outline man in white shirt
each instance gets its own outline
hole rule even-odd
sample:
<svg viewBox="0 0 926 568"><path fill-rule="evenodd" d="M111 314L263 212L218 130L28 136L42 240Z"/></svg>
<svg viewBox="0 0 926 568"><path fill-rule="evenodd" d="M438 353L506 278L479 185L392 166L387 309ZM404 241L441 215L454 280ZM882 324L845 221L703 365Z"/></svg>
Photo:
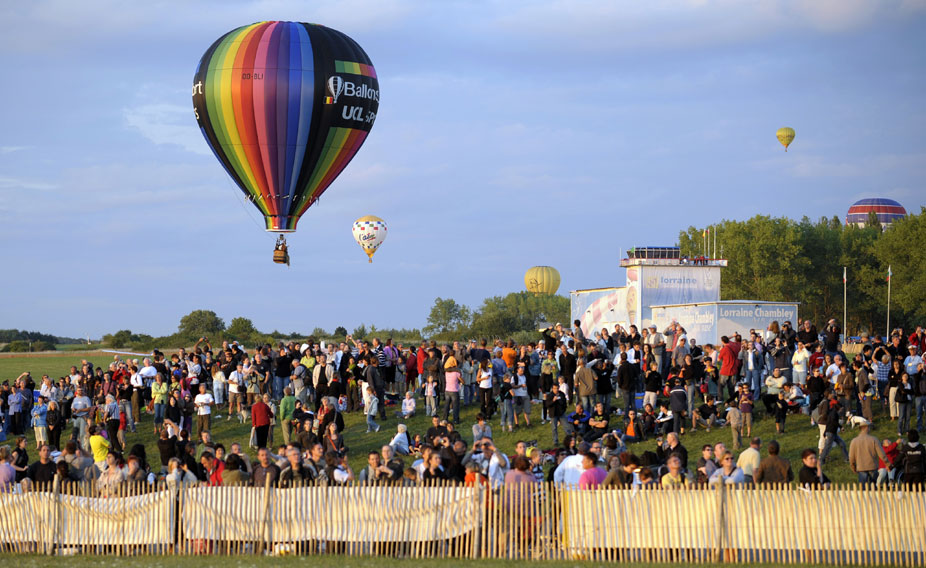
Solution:
<svg viewBox="0 0 926 568"><path fill-rule="evenodd" d="M140 418L140 412L145 400L145 390L146 386L144 377L138 371L134 371L130 377L129 382L133 389L131 401L134 419L137 425Z"/></svg>
<svg viewBox="0 0 926 568"><path fill-rule="evenodd" d="M240 406L241 402L240 398L245 386L245 377L242 363L238 363L235 371L231 372L226 381L227 385L229 404L229 413L228 420L231 420L232 416L240 412Z"/></svg>
<svg viewBox="0 0 926 568"><path fill-rule="evenodd" d="M736 466L743 470L744 477L747 482L753 482L753 472L759 467L761 461L760 449L761 447L761 439L756 437L751 440L750 446L739 455Z"/></svg>
<svg viewBox="0 0 926 568"><path fill-rule="evenodd" d="M580 477L584 471L583 463L583 456L589 451L589 445L583 441L580 445L578 454L567 457L559 464L554 472L554 483L578 486Z"/></svg>
<svg viewBox="0 0 926 568"><path fill-rule="evenodd" d="M494 489L500 488L504 483L504 479L506 472L510 469L510 465L507 456L497 450L491 441L486 440L483 445L483 470L489 481L491 487Z"/></svg>
<svg viewBox="0 0 926 568"><path fill-rule="evenodd" d="M156 367L152 366L150 358L143 358L143 367L138 371L138 375L140 375L144 381L146 388L150 388L151 384L153 383L158 372ZM166 381L170 377L165 377Z"/></svg>
<svg viewBox="0 0 926 568"><path fill-rule="evenodd" d="M838 380L841 373L840 369L840 365L842 362L842 356L838 354L833 357L833 362L826 370L825 374L829 382L834 385L836 384Z"/></svg>
<svg viewBox="0 0 926 568"><path fill-rule="evenodd" d="M206 391L206 384L199 384L199 392L194 399L194 405L197 415L197 436L201 438L202 432L210 432L211 420L211 408L215 403L212 395Z"/></svg>

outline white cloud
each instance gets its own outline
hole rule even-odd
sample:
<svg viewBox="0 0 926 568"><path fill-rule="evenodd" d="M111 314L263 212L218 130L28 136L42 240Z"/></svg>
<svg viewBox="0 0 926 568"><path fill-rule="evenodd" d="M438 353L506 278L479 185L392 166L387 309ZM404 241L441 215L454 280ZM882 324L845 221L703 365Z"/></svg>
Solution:
<svg viewBox="0 0 926 568"><path fill-rule="evenodd" d="M0 155L10 154L12 153L22 151L33 148L30 146L0 146Z"/></svg>
<svg viewBox="0 0 926 568"><path fill-rule="evenodd" d="M652 0L645 2L630 0L607 2L595 0L557 0L543 3L529 2L513 9L510 2L498 3L490 25L512 41L519 39L532 48L568 51L626 51L641 48L665 50L743 43L778 36L785 42L790 36L807 32L844 32L878 24L886 20L899 20L926 9L926 3L895 0L876 2L868 0L765 0L746 2L739 0Z"/></svg>
<svg viewBox="0 0 926 568"><path fill-rule="evenodd" d="M0 177L0 190L11 190L9 193L19 190L25 190L48 191L56 189L60 186L56 184L40 181L9 177Z"/></svg>
<svg viewBox="0 0 926 568"><path fill-rule="evenodd" d="M156 144L170 144L177 145L188 151L200 154L211 155L212 153L195 124L192 107L163 103L153 103L140 105L123 109L123 117L127 126L136 130L143 136Z"/></svg>
<svg viewBox="0 0 926 568"><path fill-rule="evenodd" d="M74 51L75 46L95 46L106 49L120 41L135 50L140 42L174 43L201 39L206 46L220 35L239 26L269 19L316 22L336 28L349 27L353 34L369 33L403 20L415 9L414 3L400 0L314 0L310 5L303 0L267 0L247 2L234 2L223 0L203 0L195 2L174 2L166 0L127 3L117 0L32 0L28 2L0 2L0 22L4 23L0 37L0 48L9 51L52 54L64 50L65 55ZM42 30L41 39L36 40L36 29Z"/></svg>
<svg viewBox="0 0 926 568"><path fill-rule="evenodd" d="M801 154L792 151L786 156L754 162L754 165L761 169L771 169L784 170L794 177L801 178L853 178L876 177L882 178L894 172L902 172L909 175L919 171L921 175L926 175L926 154L883 154L864 156L854 160L837 160L814 154Z"/></svg>

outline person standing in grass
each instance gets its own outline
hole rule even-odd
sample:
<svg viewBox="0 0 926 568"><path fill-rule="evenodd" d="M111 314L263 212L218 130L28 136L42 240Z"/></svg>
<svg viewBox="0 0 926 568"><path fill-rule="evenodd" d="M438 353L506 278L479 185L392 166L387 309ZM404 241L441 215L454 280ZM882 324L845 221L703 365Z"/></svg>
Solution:
<svg viewBox="0 0 926 568"><path fill-rule="evenodd" d="M380 402L374 391L373 386L366 386L368 404L364 409L364 413L366 416L367 429L365 433L376 432L380 431L380 426L375 422L374 418L378 412Z"/></svg>
<svg viewBox="0 0 926 568"><path fill-rule="evenodd" d="M205 382L198 385L198 393L194 400L197 416L197 435L201 436L203 432L207 432L211 431L211 423L212 407L216 404L212 395L207 391Z"/></svg>
<svg viewBox="0 0 926 568"><path fill-rule="evenodd" d="M48 408L46 404L46 398L39 395L37 404L34 405L31 411L31 420L34 431L37 450L48 442L47 416Z"/></svg>
<svg viewBox="0 0 926 568"><path fill-rule="evenodd" d="M283 390L283 396L280 402L280 420L282 431L282 436L284 444L289 444L292 434L292 425L295 409L295 404L296 400L292 393L292 389L286 386Z"/></svg>
<svg viewBox="0 0 926 568"><path fill-rule="evenodd" d="M462 375L458 367L458 360L451 354L444 363L445 376L444 387L445 391L444 412L444 419L447 420L452 409L454 423L459 423L460 401L460 392L462 385Z"/></svg>
<svg viewBox="0 0 926 568"><path fill-rule="evenodd" d="M261 398L257 398L251 409L251 416L252 426L255 430L256 440L258 448L265 448L267 445L272 417L272 413L270 408Z"/></svg>

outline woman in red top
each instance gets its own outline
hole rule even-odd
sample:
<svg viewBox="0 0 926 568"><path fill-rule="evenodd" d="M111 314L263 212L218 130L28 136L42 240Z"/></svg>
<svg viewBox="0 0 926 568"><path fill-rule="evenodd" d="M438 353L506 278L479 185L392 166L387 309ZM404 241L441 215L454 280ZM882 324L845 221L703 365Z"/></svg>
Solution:
<svg viewBox="0 0 926 568"><path fill-rule="evenodd" d="M272 412L269 406L263 402L260 398L257 398L251 409L251 415L252 425L255 431L258 448L265 448L267 443L272 416Z"/></svg>

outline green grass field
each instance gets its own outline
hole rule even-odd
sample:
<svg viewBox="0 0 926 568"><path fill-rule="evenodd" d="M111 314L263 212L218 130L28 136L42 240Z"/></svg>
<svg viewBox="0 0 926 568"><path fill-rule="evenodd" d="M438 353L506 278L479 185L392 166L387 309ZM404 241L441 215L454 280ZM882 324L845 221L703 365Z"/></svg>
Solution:
<svg viewBox="0 0 926 568"><path fill-rule="evenodd" d="M776 438L782 446L782 456L790 460L796 475L800 465L800 452L807 447L817 448L818 429L811 425L808 416L789 416L785 434L775 436L774 420L762 417L754 424L753 433L763 439L763 457L766 442ZM387 407L388 420L381 423L381 432L367 434L364 415L357 413L345 413L345 442L349 449L350 462L356 473L365 466L367 452L388 443L395 434L398 421L394 416L394 407ZM38 380L44 373L56 377L66 374L72 364L79 364L82 355L54 355L39 357L20 357L0 358L0 380L11 380L27 369ZM496 445L510 456L518 440L536 440L543 449L553 447L550 426L540 424L540 409L536 406L531 413L531 426L519 428L512 433L502 432L497 419L493 419L492 424ZM226 420L227 412L221 410L221 419L213 421L212 433L215 440L229 447L232 442L238 441L246 448L251 426ZM699 449L703 444L721 441L730 447L732 438L729 429L720 428L709 433L702 430L682 436L682 443L688 450L692 464L699 456ZM137 434L127 433L127 445L145 444L150 462L157 463L158 457L151 415L143 414ZM833 482L842 483L856 482L856 477L844 461L842 452L835 447L824 470ZM889 436L896 439L896 428L876 401L874 406L877 427L872 433L878 437ZM459 428L467 441L471 441L471 429L479 406L461 408L461 424ZM419 400L419 409L422 413L407 422L410 434L424 434L430 425L430 419L423 415L424 402ZM630 450L638 454L655 448L655 441L649 440L630 445ZM93 355L92 362L100 367L111 360L111 356ZM857 434L858 430L850 429L841 434L847 443ZM273 439L278 443L282 440L281 428L276 426ZM31 432L28 432L30 452L33 447ZM617 427L617 417L612 422L612 427ZM69 428L63 436L69 436Z"/></svg>

